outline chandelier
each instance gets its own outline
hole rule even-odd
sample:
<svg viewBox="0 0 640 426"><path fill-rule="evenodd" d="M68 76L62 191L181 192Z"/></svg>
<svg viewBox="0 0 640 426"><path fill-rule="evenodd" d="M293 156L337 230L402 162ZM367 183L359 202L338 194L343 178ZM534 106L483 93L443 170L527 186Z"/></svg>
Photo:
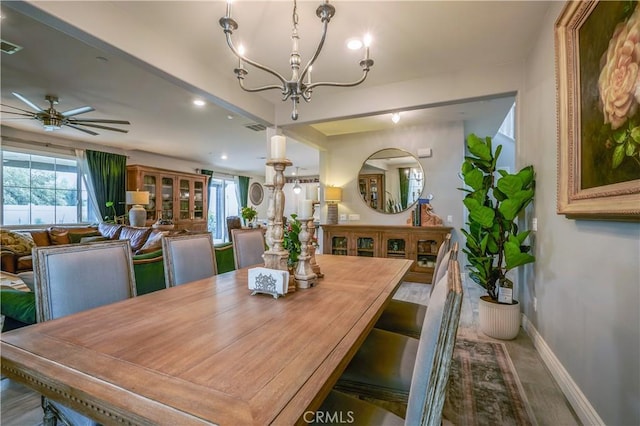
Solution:
<svg viewBox="0 0 640 426"><path fill-rule="evenodd" d="M320 86L349 87L361 84L366 78L368 73L374 62L369 56L369 49L370 39L367 35L364 40L365 56L359 63L364 74L356 81L343 83L333 82L318 82L312 83L311 76L312 66L319 55L325 41L328 25L335 12L335 8L326 0L317 8L316 13L322 23L322 36L313 56L301 70L301 59L298 50L298 44L299 38L297 29L298 23L297 2L294 0L292 18L293 26L291 38L293 46L289 61L292 74L290 79L288 80L275 70L254 61L246 57L241 45L238 49L234 46L231 36L234 30L238 30L238 24L231 16L231 0L227 0L226 15L220 18L219 22L225 34L227 44L238 59L238 68L233 69L238 79L240 87L247 92L257 92L266 90L277 89L281 90L283 102L291 99L293 104L292 119L297 121L298 115L297 106L302 97L306 102L310 101L313 89ZM244 80L248 72L244 67L245 63L271 74L281 83L252 88L245 87Z"/></svg>

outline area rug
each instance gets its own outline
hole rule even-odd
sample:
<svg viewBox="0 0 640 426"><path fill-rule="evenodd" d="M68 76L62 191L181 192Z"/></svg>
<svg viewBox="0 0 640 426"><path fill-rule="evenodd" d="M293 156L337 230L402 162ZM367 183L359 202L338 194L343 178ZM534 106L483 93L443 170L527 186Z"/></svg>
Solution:
<svg viewBox="0 0 640 426"><path fill-rule="evenodd" d="M503 343L469 340L457 338L453 357L443 415L446 422L455 425L533 425L535 422L515 369Z"/></svg>

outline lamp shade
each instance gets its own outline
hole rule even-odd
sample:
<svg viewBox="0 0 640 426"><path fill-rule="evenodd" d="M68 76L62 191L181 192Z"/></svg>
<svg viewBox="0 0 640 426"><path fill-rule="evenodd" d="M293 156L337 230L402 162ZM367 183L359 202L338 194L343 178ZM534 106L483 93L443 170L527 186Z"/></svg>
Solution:
<svg viewBox="0 0 640 426"><path fill-rule="evenodd" d="M149 204L149 191L126 191L126 204L130 205L133 204L144 205Z"/></svg>
<svg viewBox="0 0 640 426"><path fill-rule="evenodd" d="M342 189L339 187L326 187L325 190L325 201L328 202L337 202L341 201L342 195Z"/></svg>

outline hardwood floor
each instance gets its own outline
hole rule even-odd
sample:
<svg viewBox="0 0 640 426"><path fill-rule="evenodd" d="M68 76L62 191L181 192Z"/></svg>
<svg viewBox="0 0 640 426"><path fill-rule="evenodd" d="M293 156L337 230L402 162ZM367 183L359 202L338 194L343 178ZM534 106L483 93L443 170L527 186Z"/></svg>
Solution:
<svg viewBox="0 0 640 426"><path fill-rule="evenodd" d="M568 426L581 424L556 383L539 356L527 334L522 329L517 338L511 341L502 341L506 346L517 372L538 425ZM4 426L33 426L42 424L42 411L38 394L19 384L2 378L1 387L0 424ZM477 300L484 290L473 283L465 283L465 292L458 336L480 340L493 340L479 331L477 325ZM428 304L430 285L404 282L393 297L399 299Z"/></svg>

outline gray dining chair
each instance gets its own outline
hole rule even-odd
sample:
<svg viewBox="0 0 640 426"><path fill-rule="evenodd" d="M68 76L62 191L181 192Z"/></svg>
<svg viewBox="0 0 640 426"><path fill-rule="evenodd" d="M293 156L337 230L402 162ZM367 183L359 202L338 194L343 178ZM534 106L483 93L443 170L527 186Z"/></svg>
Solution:
<svg viewBox="0 0 640 426"><path fill-rule="evenodd" d="M395 299L392 299L387 306L381 315L375 326L377 328L402 334L410 337L419 338L427 309L427 305ZM451 241L451 234L447 234L437 253L436 260L430 293L432 293L436 285L447 270Z"/></svg>
<svg viewBox="0 0 640 426"><path fill-rule="evenodd" d="M231 229L233 246L235 266L238 269L250 266L260 265L264 265L263 254L265 250L265 240L263 230L259 228L255 229Z"/></svg>
<svg viewBox="0 0 640 426"><path fill-rule="evenodd" d="M458 261L454 258L450 260L448 271L434 290L433 296L426 314L420 340L374 328L352 360L336 386L317 411L332 413L349 413L355 424L414 425L441 425L444 402L460 315L463 292ZM381 387L391 395L406 394L404 401L406 409L396 413L361 399L357 396L382 399L377 395L361 391L371 386ZM352 392L345 383L361 380L356 393Z"/></svg>
<svg viewBox="0 0 640 426"><path fill-rule="evenodd" d="M34 287L36 298L36 313L38 322L48 321L86 310L120 301L136 296L136 289L131 247L128 239L87 244L35 247L32 252L34 271ZM69 425L98 425L93 420L64 405L42 396L42 405L44 413L43 425L54 425L58 422Z"/></svg>
<svg viewBox="0 0 640 426"><path fill-rule="evenodd" d="M198 234L192 234L168 236L163 237L162 241L164 260L164 268L166 281L169 287L173 287L179 285L213 276L217 274L214 247L212 237L210 233L202 233Z"/></svg>

